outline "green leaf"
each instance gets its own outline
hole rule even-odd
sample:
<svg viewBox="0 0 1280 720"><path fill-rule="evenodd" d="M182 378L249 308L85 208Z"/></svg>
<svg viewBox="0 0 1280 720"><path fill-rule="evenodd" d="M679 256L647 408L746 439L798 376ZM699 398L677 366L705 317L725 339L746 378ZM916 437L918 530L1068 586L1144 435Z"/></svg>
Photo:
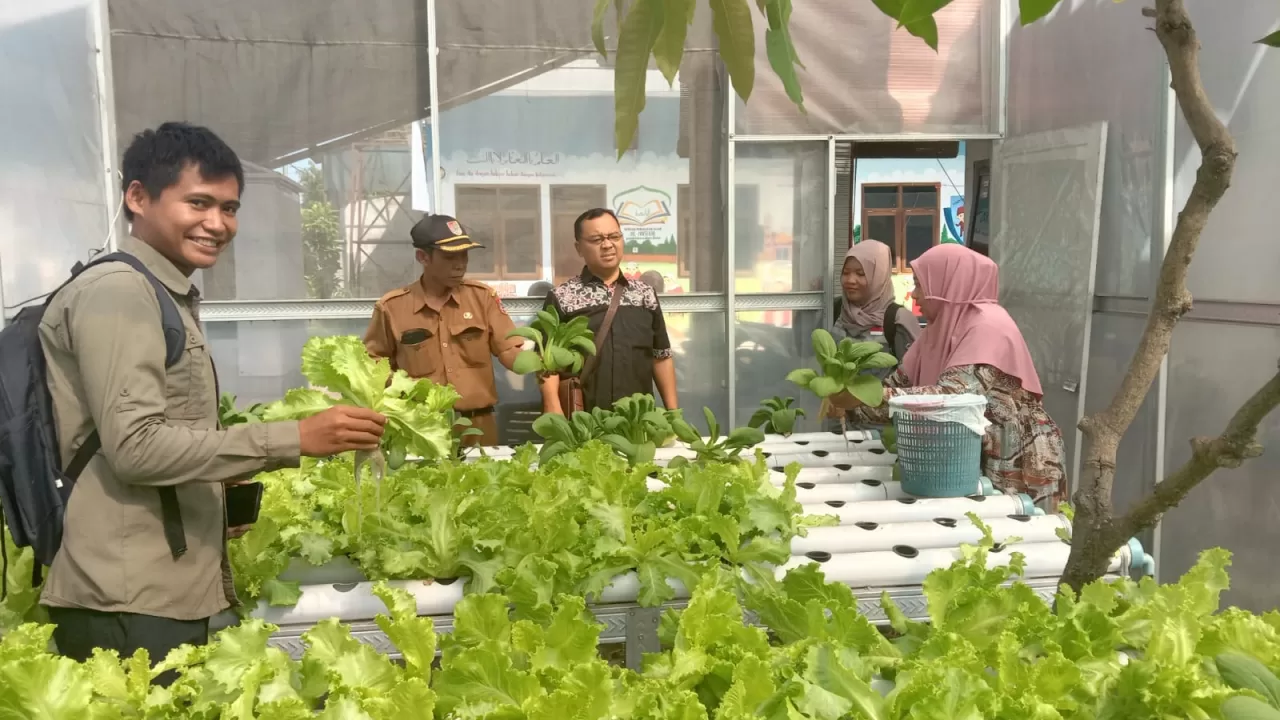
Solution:
<svg viewBox="0 0 1280 720"><path fill-rule="evenodd" d="M771 28L766 31L765 38L766 52L772 68L782 82L788 96L798 107L801 112L805 113L803 94L796 66L794 46L787 30L776 30Z"/></svg>
<svg viewBox="0 0 1280 720"><path fill-rule="evenodd" d="M543 370L541 358L537 352L530 350L524 350L517 355L513 363L513 372L519 375L525 375Z"/></svg>
<svg viewBox="0 0 1280 720"><path fill-rule="evenodd" d="M638 127L639 116L646 104L646 81L649 59L663 25L662 20L663 0L636 0L626 16L621 28L615 60L615 139L619 160L631 145Z"/></svg>
<svg viewBox="0 0 1280 720"><path fill-rule="evenodd" d="M861 369L885 369L895 367L898 363L897 359L893 354L882 352L878 352L861 361L860 366Z"/></svg>
<svg viewBox="0 0 1280 720"><path fill-rule="evenodd" d="M609 4L609 0L597 0L594 10L591 28L591 34L594 46L598 53L607 60L608 56L603 29L604 18Z"/></svg>
<svg viewBox="0 0 1280 720"><path fill-rule="evenodd" d="M848 387L849 392L856 398L868 407L879 407L883 402L883 385L879 379L870 375L858 375Z"/></svg>
<svg viewBox="0 0 1280 720"><path fill-rule="evenodd" d="M1280 47L1280 29L1256 41L1256 44L1261 44L1273 47Z"/></svg>
<svg viewBox="0 0 1280 720"><path fill-rule="evenodd" d="M567 348L556 346L551 347L551 354L554 361L556 370L565 370L571 367L579 356Z"/></svg>
<svg viewBox="0 0 1280 720"><path fill-rule="evenodd" d="M811 338L812 344L818 357L832 357L836 355L837 351L837 346L831 334L825 330L820 328L813 331Z"/></svg>
<svg viewBox="0 0 1280 720"><path fill-rule="evenodd" d="M1234 696L1225 701L1222 706L1222 717L1226 720L1280 720L1280 711L1250 696Z"/></svg>
<svg viewBox="0 0 1280 720"><path fill-rule="evenodd" d="M1214 661L1225 684L1234 689L1255 691L1275 708L1280 709L1280 680L1264 665L1253 657L1235 652L1224 652L1215 657Z"/></svg>
<svg viewBox="0 0 1280 720"><path fill-rule="evenodd" d="M695 0L663 0L664 6L662 28L654 48L654 56L658 66L669 83L673 85L682 61L691 10L695 5Z"/></svg>
<svg viewBox="0 0 1280 720"><path fill-rule="evenodd" d="M534 327L516 327L507 334L507 338L520 337L538 343L542 341L542 334Z"/></svg>
<svg viewBox="0 0 1280 720"><path fill-rule="evenodd" d="M793 431L796 423L797 415L801 411L787 409L789 410L777 410L772 413L770 417L770 422L775 432L785 435L790 435Z"/></svg>
<svg viewBox="0 0 1280 720"><path fill-rule="evenodd" d="M719 41L719 53L730 75L735 92L745 101L749 99L753 90L755 75L755 39L748 0L710 0L713 13L713 27Z"/></svg>
<svg viewBox="0 0 1280 720"><path fill-rule="evenodd" d="M829 376L818 376L813 379L808 388L822 399L838 393L842 390L841 384Z"/></svg>
<svg viewBox="0 0 1280 720"><path fill-rule="evenodd" d="M930 47L936 51L938 47L938 33L936 23L931 15L922 19L913 21L909 23L900 23L911 35L923 39ZM877 7L888 16L896 20L900 20L904 10L904 0L872 0Z"/></svg>
<svg viewBox="0 0 1280 720"><path fill-rule="evenodd" d="M807 368L801 368L792 371L786 376L786 380L802 387L808 388L813 380L817 375L817 371Z"/></svg>
<svg viewBox="0 0 1280 720"><path fill-rule="evenodd" d="M726 442L733 447L749 447L758 444L764 440L764 434L759 428L745 427L739 427L731 431L726 438Z"/></svg>
<svg viewBox="0 0 1280 720"><path fill-rule="evenodd" d="M1019 0L1019 8L1021 19L1021 23L1024 27L1048 15L1058 4L1061 0Z"/></svg>

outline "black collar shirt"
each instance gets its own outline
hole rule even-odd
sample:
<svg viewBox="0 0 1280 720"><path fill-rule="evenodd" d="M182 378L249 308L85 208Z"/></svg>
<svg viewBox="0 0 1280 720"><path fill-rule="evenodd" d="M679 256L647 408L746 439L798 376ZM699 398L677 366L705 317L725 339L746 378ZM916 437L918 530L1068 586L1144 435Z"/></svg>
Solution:
<svg viewBox="0 0 1280 720"><path fill-rule="evenodd" d="M583 378L585 407L589 410L595 407L608 408L617 400L638 393L654 393L653 363L655 359L671 357L671 345L662 311L653 287L637 279L631 280L620 274L618 281L622 295L612 328L601 349L596 369L592 376ZM586 315L592 332L598 334L610 304L612 289L585 267L581 274L569 279L547 295L546 307L554 308L564 320Z"/></svg>

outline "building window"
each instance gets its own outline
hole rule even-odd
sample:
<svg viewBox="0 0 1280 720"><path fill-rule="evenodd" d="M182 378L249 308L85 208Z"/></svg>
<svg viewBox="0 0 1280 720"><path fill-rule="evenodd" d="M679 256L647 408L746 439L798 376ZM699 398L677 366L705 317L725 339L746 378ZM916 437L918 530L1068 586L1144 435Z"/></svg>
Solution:
<svg viewBox="0 0 1280 720"><path fill-rule="evenodd" d="M607 188L602 185L551 185L550 190L551 240L554 268L554 281L558 284L581 272L584 263L575 250L574 222L585 210L607 207Z"/></svg>
<svg viewBox="0 0 1280 720"><path fill-rule="evenodd" d="M543 244L542 239L540 186L459 185L455 187L455 204L457 216L474 239L486 247L471 251L468 274L478 279L501 280L537 279L541 277Z"/></svg>
<svg viewBox="0 0 1280 720"><path fill-rule="evenodd" d="M940 184L886 185L865 183L862 187L862 215L861 238L877 240L890 246L893 255L895 272L910 272L909 264L938 242L940 237Z"/></svg>

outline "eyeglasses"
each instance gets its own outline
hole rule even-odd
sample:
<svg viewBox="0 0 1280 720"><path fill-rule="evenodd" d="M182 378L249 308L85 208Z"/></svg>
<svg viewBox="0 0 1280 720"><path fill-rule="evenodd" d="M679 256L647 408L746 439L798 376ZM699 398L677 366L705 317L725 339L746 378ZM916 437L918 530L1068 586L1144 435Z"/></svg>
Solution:
<svg viewBox="0 0 1280 720"><path fill-rule="evenodd" d="M607 241L612 244L617 244L621 243L624 237L622 233L615 233L608 235L599 235L583 238L582 242L592 246L598 246Z"/></svg>

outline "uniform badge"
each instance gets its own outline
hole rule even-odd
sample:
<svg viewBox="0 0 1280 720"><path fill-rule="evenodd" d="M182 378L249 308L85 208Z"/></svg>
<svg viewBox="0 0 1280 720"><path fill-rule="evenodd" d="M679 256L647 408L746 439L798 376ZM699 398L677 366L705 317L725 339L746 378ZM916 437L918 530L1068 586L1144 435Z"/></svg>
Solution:
<svg viewBox="0 0 1280 720"><path fill-rule="evenodd" d="M451 220L447 222L447 226L450 232L451 232L455 235L460 235L464 234L462 229L459 223L455 220Z"/></svg>
<svg viewBox="0 0 1280 720"><path fill-rule="evenodd" d="M467 311L463 313L463 319L470 320L473 316L471 312Z"/></svg>

